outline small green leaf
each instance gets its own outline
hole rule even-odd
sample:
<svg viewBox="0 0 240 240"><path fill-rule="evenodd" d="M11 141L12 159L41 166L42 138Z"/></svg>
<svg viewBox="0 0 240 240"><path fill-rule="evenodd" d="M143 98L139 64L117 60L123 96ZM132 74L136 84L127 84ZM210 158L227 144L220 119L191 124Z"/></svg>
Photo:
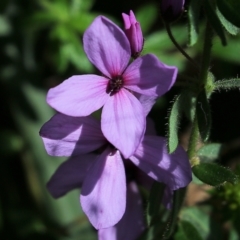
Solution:
<svg viewBox="0 0 240 240"><path fill-rule="evenodd" d="M198 165L197 165L192 168L192 170L196 177L197 177L203 182L212 186L217 186L222 184L225 182L229 182L233 184L234 184L238 181L238 177L230 170L220 165L213 163L202 163Z"/></svg>
<svg viewBox="0 0 240 240"><path fill-rule="evenodd" d="M181 104L180 99L181 101L181 95L180 95L175 98L171 111L170 109L169 121L168 138L168 149L169 153L173 153L176 149L178 145L178 128L180 120L181 110Z"/></svg>
<svg viewBox="0 0 240 240"><path fill-rule="evenodd" d="M212 27L220 38L223 46L227 45L226 38L224 33L223 28L219 19L216 13L216 9L210 2L210 0L204 0L205 11L208 19L211 24Z"/></svg>
<svg viewBox="0 0 240 240"><path fill-rule="evenodd" d="M210 232L210 215L208 209L203 208L205 207L201 207L197 206L199 207L187 207L182 209L181 211L180 218L183 220L185 220L190 222L198 229L200 234L203 239L207 239L208 236Z"/></svg>
<svg viewBox="0 0 240 240"><path fill-rule="evenodd" d="M235 88L236 88L240 89L240 78L232 78L234 79L222 80L217 81L213 84L215 85L215 89L219 90L223 89L228 90Z"/></svg>
<svg viewBox="0 0 240 240"><path fill-rule="evenodd" d="M173 233L177 223L178 219L179 212L182 206L184 198L185 198L186 188L181 188L175 191L174 191L172 208L171 211L170 215L167 221L164 233L163 232L164 239L168 239Z"/></svg>
<svg viewBox="0 0 240 240"><path fill-rule="evenodd" d="M238 0L217 0L217 5L222 14L224 15L226 19L235 25L235 26L240 27L240 16L239 12L240 8L240 1Z"/></svg>
<svg viewBox="0 0 240 240"><path fill-rule="evenodd" d="M221 12L217 9L217 11L216 12L222 24L226 30L227 31L231 34L233 35L237 35L239 32L239 28L235 26L224 17Z"/></svg>
<svg viewBox="0 0 240 240"><path fill-rule="evenodd" d="M198 38L199 32L199 16L202 2L198 0L194 0L190 1L188 12L189 26L189 45L192 46L196 43Z"/></svg>
<svg viewBox="0 0 240 240"><path fill-rule="evenodd" d="M210 107L207 98L205 90L202 90L197 99L196 105L197 103L196 109L198 124L199 129L201 137L204 142L208 140L210 134L211 126L211 116Z"/></svg>
<svg viewBox="0 0 240 240"><path fill-rule="evenodd" d="M160 182L155 181L151 189L149 197L149 202L147 208L147 213L148 213L147 217L148 225L152 225L159 214L159 211L163 196L165 187L166 186L162 183L158 183Z"/></svg>
<svg viewBox="0 0 240 240"><path fill-rule="evenodd" d="M203 239L200 235L198 231L193 224L188 221L184 221L184 220L179 223L179 227L177 233L175 235L174 239L177 240L193 240L191 239L198 240L203 240Z"/></svg>
<svg viewBox="0 0 240 240"><path fill-rule="evenodd" d="M218 143L211 143L213 144L209 144L205 145L198 150L197 155L200 157L205 157L211 160L214 160L218 158L222 145Z"/></svg>

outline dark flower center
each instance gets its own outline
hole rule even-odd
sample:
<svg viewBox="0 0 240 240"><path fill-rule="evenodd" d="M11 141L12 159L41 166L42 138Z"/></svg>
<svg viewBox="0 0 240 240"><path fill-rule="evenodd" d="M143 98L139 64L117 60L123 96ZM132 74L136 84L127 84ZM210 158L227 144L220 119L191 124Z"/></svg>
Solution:
<svg viewBox="0 0 240 240"><path fill-rule="evenodd" d="M107 87L106 92L112 96L118 92L123 86L123 80L122 76L117 76L109 80Z"/></svg>

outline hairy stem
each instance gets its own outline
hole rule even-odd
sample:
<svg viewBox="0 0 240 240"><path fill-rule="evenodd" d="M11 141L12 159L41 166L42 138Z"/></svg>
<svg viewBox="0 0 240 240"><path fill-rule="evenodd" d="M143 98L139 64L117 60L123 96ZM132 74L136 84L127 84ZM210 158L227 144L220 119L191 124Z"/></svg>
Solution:
<svg viewBox="0 0 240 240"><path fill-rule="evenodd" d="M201 82L205 87L205 85L207 81L208 73L210 64L211 54L212 42L213 32L209 22L207 21L206 27L205 30L204 40L203 51L203 55L201 65L201 69L199 77L200 84Z"/></svg>
<svg viewBox="0 0 240 240"><path fill-rule="evenodd" d="M197 63L188 55L178 43L175 39L173 35L171 30L170 25L171 24L167 23L165 24L166 30L167 32L169 37L177 49L181 52L184 57L185 55L185 58L187 58L191 64L195 67L197 71L199 71L199 67Z"/></svg>

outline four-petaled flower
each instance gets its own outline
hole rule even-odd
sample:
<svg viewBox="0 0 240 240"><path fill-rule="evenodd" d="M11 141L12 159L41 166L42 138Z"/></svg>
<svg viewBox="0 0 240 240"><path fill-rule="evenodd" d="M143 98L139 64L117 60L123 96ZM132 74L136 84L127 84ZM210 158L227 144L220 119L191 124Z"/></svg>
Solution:
<svg viewBox="0 0 240 240"><path fill-rule="evenodd" d="M59 112L71 116L76 117L87 116L102 107L101 126L102 132L109 142L119 149L125 158L130 157L139 145L144 135L146 124L144 109L135 94L140 94L152 97L159 97L169 90L176 80L177 68L165 65L158 60L156 56L149 54L138 58L128 66L131 55L131 51L129 42L123 31L111 21L103 16L98 16L85 32L83 38L84 49L89 59L101 72L103 76L93 75L94 74L73 76L57 86L49 90L47 97L48 104Z"/></svg>
<svg viewBox="0 0 240 240"><path fill-rule="evenodd" d="M126 207L126 177L123 158L120 151L112 146L105 138L101 132L100 123L95 119L90 116L86 117L71 117L58 113L47 122L43 126L40 131L46 150L51 156L68 156L71 158L61 165L53 176L48 185L50 191L54 197L59 197L64 194L70 189L74 187L82 187L80 200L82 208L95 228L99 229L111 227L118 223L125 213ZM170 155L167 150L165 139L161 137L150 135L149 129L133 155L129 157L129 160L154 180L165 183L171 191L187 186L191 179L191 169L186 152L179 146L174 153Z"/></svg>

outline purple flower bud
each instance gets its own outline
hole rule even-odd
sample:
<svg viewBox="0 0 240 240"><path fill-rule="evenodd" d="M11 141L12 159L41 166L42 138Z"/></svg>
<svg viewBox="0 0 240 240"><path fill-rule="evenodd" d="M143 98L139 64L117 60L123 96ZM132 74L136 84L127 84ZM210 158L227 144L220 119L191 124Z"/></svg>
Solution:
<svg viewBox="0 0 240 240"><path fill-rule="evenodd" d="M137 58L140 54L143 48L144 40L140 24L136 19L134 14L132 10L130 10L130 14L128 15L124 13L122 13L122 17L123 17L125 33L130 43L132 57Z"/></svg>
<svg viewBox="0 0 240 240"><path fill-rule="evenodd" d="M174 21L181 16L182 13L184 9L185 0L161 0L161 9L162 17L165 21L170 22Z"/></svg>

